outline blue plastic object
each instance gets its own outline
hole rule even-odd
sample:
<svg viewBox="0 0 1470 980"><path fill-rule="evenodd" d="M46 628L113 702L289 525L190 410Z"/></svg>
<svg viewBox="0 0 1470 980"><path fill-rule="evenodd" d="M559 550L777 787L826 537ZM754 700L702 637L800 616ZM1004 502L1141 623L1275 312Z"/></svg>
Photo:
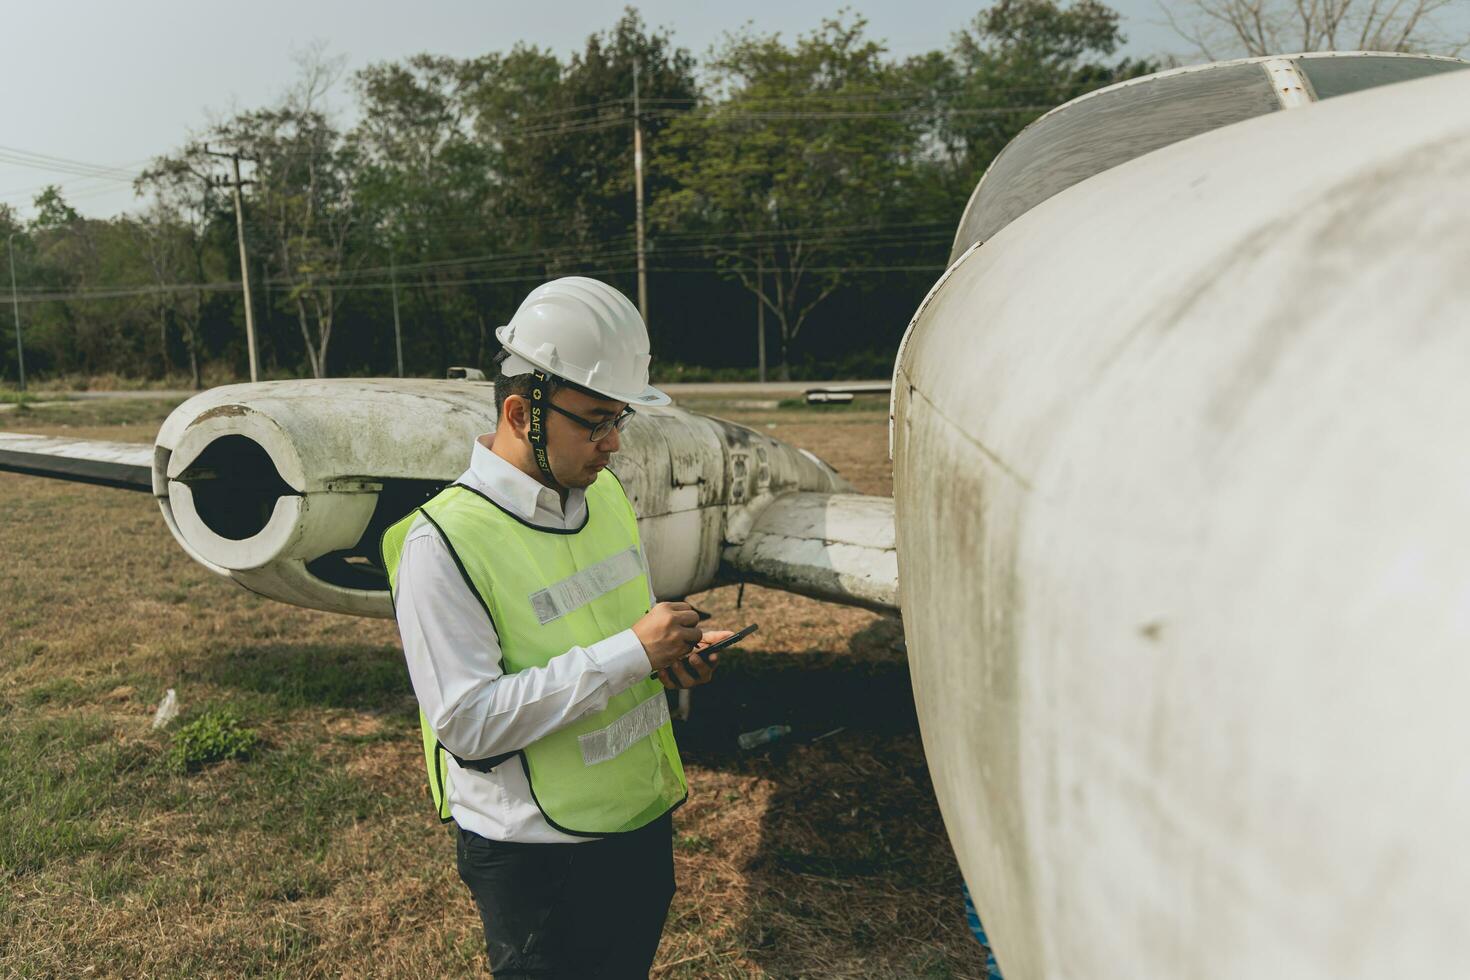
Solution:
<svg viewBox="0 0 1470 980"><path fill-rule="evenodd" d="M962 883L962 890L965 912L968 924L976 940L986 949L986 967L988 980L1004 980L990 942L986 934L967 886Z"/></svg>

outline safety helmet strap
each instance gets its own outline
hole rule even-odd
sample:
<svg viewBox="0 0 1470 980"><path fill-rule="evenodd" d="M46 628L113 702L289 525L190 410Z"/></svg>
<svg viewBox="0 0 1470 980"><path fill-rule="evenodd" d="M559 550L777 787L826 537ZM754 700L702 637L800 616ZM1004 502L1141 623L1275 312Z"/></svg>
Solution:
<svg viewBox="0 0 1470 980"><path fill-rule="evenodd" d="M548 403L549 375L542 370L531 371L532 381L530 403L530 414L527 436L532 448L533 456L538 467L555 485L560 486L560 482L556 480L549 463L545 427L547 413L545 407Z"/></svg>

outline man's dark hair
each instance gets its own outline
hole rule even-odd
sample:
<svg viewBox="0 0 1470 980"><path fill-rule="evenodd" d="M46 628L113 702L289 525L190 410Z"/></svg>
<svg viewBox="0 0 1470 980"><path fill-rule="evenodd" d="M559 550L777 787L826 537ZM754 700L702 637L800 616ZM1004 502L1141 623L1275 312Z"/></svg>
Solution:
<svg viewBox="0 0 1470 980"><path fill-rule="evenodd" d="M528 373L507 376L502 372L497 375L494 383L497 420L501 418L505 399L511 395L517 395L527 399L531 397L534 379L532 374ZM548 402L566 384L554 376L550 376L543 384L543 391Z"/></svg>

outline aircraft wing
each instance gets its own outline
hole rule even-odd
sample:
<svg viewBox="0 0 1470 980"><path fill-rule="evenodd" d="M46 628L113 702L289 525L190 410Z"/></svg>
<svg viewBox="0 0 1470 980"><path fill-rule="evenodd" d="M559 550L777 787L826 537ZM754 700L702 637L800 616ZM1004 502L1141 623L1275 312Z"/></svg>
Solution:
<svg viewBox="0 0 1470 980"><path fill-rule="evenodd" d="M0 433L0 470L146 492L153 492L152 478L153 446L148 444L79 440L24 434Z"/></svg>
<svg viewBox="0 0 1470 980"><path fill-rule="evenodd" d="M792 492L778 497L761 512L743 541L724 548L722 573L726 578L753 582L829 601L893 612L900 610L893 498L849 493Z"/></svg>
<svg viewBox="0 0 1470 980"><path fill-rule="evenodd" d="M304 606L355 615L392 616L392 606L380 575L371 575L382 529L454 477L463 465L463 447L494 423L481 387L443 382L347 382L237 386L206 392L175 410L153 446L0 432L0 470L154 493L154 481L166 472L168 491L159 501L168 530L193 559L261 595ZM895 613L899 609L893 499L855 493L829 466L810 454L733 423L668 408L648 415L627 434L619 475L633 502L659 595L688 595L721 583L751 582L828 601ZM368 441L353 440L361 417L375 413L405 426ZM430 395L441 437L427 445L409 425L425 416L420 391Z"/></svg>

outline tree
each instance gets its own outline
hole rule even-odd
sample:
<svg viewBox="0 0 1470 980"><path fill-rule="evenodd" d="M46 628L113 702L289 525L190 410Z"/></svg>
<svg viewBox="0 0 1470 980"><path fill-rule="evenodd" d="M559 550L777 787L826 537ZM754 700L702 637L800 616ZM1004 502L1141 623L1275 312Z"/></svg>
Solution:
<svg viewBox="0 0 1470 980"><path fill-rule="evenodd" d="M189 145L176 156L157 158L134 182L135 193L149 196L150 204L135 226L135 236L158 290L157 308L166 347L167 322L176 323L189 363L191 383L196 390L201 388L202 330L205 302L206 263L210 256L209 235L211 228L233 220L233 214L226 215L220 189L211 181L213 162L199 145ZM187 284L194 287L181 291L171 288Z"/></svg>
<svg viewBox="0 0 1470 980"><path fill-rule="evenodd" d="M540 255L525 271L531 279L574 273L596 275L630 290L633 284L635 212L632 97L635 64L644 108L642 123L646 157L673 120L691 110L699 95L692 54L675 45L668 32L649 29L635 10L628 8L612 28L589 37L583 49L557 71L548 56L519 48L488 74L477 98L477 130L494 152L498 177L494 207L518 233L512 249ZM655 200L675 187L675 177L656 166L645 171L646 198ZM650 330L656 334L657 315L650 313Z"/></svg>
<svg viewBox="0 0 1470 980"><path fill-rule="evenodd" d="M813 311L857 274L852 233L882 225L912 164L921 118L887 95L903 83L899 71L882 59L883 46L864 37L865 21L857 18L830 20L789 47L776 35L730 35L709 65L723 98L671 123L656 165L674 176L681 186L655 204L654 213L664 228L693 232L724 275L743 284L772 314L778 329L780 376L789 379L790 350Z"/></svg>
<svg viewBox="0 0 1470 980"><path fill-rule="evenodd" d="M462 278L464 270L451 260L485 251L495 232L487 215L487 201L492 190L492 157L474 135L472 98L499 61L493 57L463 61L424 54L399 63L376 64L358 73L354 81L363 109L361 122L350 137L359 160L358 195L364 228L370 229L379 280L391 275L388 265L406 262L435 336L439 375L449 367L455 320L445 302L464 290L436 283L440 269ZM477 293L467 292L473 306Z"/></svg>
<svg viewBox="0 0 1470 980"><path fill-rule="evenodd" d="M33 204L36 214L32 221L33 231L46 232L72 228L81 218L77 211L64 200L59 187L52 185L44 188L35 199Z"/></svg>
<svg viewBox="0 0 1470 980"><path fill-rule="evenodd" d="M1119 28L1119 13L1097 0L1078 0L1065 7L1052 0L999 0L954 36L952 64L955 78L944 78L941 70L930 69L935 78L930 83L939 100L938 135L962 176L959 189L966 198L991 160L1030 122L1055 106L1115 82L1158 70L1157 63L1124 59L1112 65L1107 62L1127 40Z"/></svg>
<svg viewBox="0 0 1470 980"><path fill-rule="evenodd" d="M1248 0L1188 0L1185 13L1179 14L1160 3L1172 27L1211 61L1228 54L1259 56L1310 51L1343 50L1366 50L1460 54L1470 45L1470 38L1453 38L1436 23L1436 15L1453 7L1457 0Z"/></svg>
<svg viewBox="0 0 1470 980"><path fill-rule="evenodd" d="M211 125L203 136L247 156L244 233L258 302L256 330L266 366L312 373L381 371L393 363L388 280L398 283L407 361L421 370L485 361L494 346L490 333L537 280L586 273L634 291L633 76L638 67L649 214L650 331L662 363L725 364L749 350L752 306L768 314L783 370L808 358L816 372L884 361L907 317L944 262L954 225L986 165L1024 125L1059 102L1156 66L1119 58L1118 16L1098 0L995 0L942 49L892 60L856 16L844 15L794 39L748 29L727 37L702 67L666 30L649 27L631 7L568 58L526 45L463 59L424 54L370 66L354 76L354 124L341 124L326 100L342 65L315 48L299 58L301 74L282 98ZM33 301L25 323L37 370L157 372L188 361L196 384L215 358L243 365L236 219L229 192L211 184L222 164L188 144L154 163L135 186L144 202L138 214L105 222L83 219L54 188L41 196L25 233L16 239L21 285Z"/></svg>
<svg viewBox="0 0 1470 980"><path fill-rule="evenodd" d="M637 65L643 113L643 137L647 146L657 145L665 128L692 108L699 95L691 53L676 46L666 32L650 31L634 8L627 8L612 29L589 37L583 50L571 57L561 84L564 107L585 109L597 121L583 130L557 135L547 178L559 190L563 205L575 218L572 227L573 240L580 246L602 245L619 240L631 244L635 215L632 107L633 74ZM674 185L671 177L653 168L645 176L645 190L654 199Z"/></svg>
<svg viewBox="0 0 1470 980"><path fill-rule="evenodd" d="M32 288L52 293L71 294L71 298L34 305L29 331L37 348L46 352L51 364L61 370L91 373L129 370L130 339L128 311L93 300L85 295L111 279L104 259L118 258L108 247L109 222L83 218L64 198L58 187L48 186L34 199L35 214L29 226L31 261L27 277Z"/></svg>
<svg viewBox="0 0 1470 980"><path fill-rule="evenodd" d="M357 152L323 110L323 99L340 74L341 62L324 60L317 51L302 58L302 78L278 107L242 113L216 128L216 137L255 162L252 207L268 245L271 265L280 284L285 286L285 302L296 315L312 377L326 377L328 352L341 295L338 289L349 262L361 260L348 247L359 217L356 199Z"/></svg>
<svg viewBox="0 0 1470 980"><path fill-rule="evenodd" d="M366 219L384 241L373 250L385 265L389 243L431 327L442 372L454 347L474 351L482 362L493 347L489 323L506 315L533 281L578 272L631 283L634 199L630 101L634 62L640 66L642 92L658 109L645 120L645 136L654 141L671 116L690 108L696 94L693 58L662 33L649 31L631 9L610 30L590 36L584 49L564 64L548 51L524 46L467 60L421 56L371 67L356 77L364 118L353 136L363 153L360 199ZM671 185L669 177L654 174L648 181L650 196Z"/></svg>
<svg viewBox="0 0 1470 980"><path fill-rule="evenodd" d="M176 211L156 199L146 210L127 225L137 245L138 252L146 262L157 287L152 296L159 334L159 357L162 376L166 377L173 372L169 353L169 325L175 318L181 295L173 286L184 280L188 267L181 238L184 232L183 223ZM195 387L199 388L197 358L191 357L191 371ZM185 346L192 352L192 345L186 341Z"/></svg>
<svg viewBox="0 0 1470 980"><path fill-rule="evenodd" d="M11 318L14 309L4 309L11 306L11 281L9 273L14 258L11 249L18 251L25 245L25 226L17 211L12 205L0 203L0 238L6 242L7 248L6 254L0 259L5 265L0 265L1 287L6 301L0 304L0 335L6 338L0 345L0 376L8 377L12 375L19 379L15 338L13 332L14 322Z"/></svg>

